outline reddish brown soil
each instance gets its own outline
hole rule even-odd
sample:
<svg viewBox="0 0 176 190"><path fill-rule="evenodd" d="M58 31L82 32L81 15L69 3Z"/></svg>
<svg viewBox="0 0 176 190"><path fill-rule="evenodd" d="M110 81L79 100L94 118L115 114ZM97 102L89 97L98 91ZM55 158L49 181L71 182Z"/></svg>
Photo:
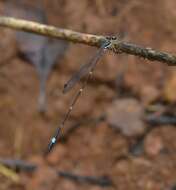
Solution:
<svg viewBox="0 0 176 190"><path fill-rule="evenodd" d="M107 120L98 122L93 122L111 108L115 100L124 99L136 99L145 110L152 104L156 104L162 101L166 106L175 102L176 98L175 90L176 82L174 67L169 69L164 63L152 62L131 56L123 55L106 54L97 68L92 79L73 111L64 131L67 140L58 143L54 150L47 157L42 155L46 149L50 138L59 122L68 108L74 90L64 96L62 92L63 85L79 67L89 59L96 49L78 44L71 44L64 57L57 61L61 64L55 67L47 83L47 92L48 108L45 115L39 114L37 110L38 80L34 68L18 57L14 31L1 28L0 33L0 64L9 63L0 68L0 158L19 158L39 165L38 169L31 174L24 172L18 173L20 179L17 184L9 177L3 175L0 169L0 190L20 190L24 189L43 190L65 190L88 189L94 190L103 189L101 187L84 183L77 183L68 179L56 176L55 170L68 171L79 175L98 176L105 175L112 179L114 185L110 187L104 187L104 189L135 190L139 189L154 190L171 190L176 184L176 129L174 125L162 126L152 130L144 136L144 145L140 154L136 156L129 151L130 147L135 143L138 137L137 135L126 136L123 132L115 130L109 125ZM124 34L124 40L151 47L172 53L176 52L175 14L176 4L175 0L124 0L73 0L45 0L45 7L50 24L82 32L107 35L112 34ZM68 129L83 120L82 125L68 135ZM116 85L115 81L122 75L124 79ZM1 1L0 8L3 9L5 1ZM142 127L152 127L143 122ZM31 1L35 6L36 0ZM92 122L85 122L91 118Z"/></svg>

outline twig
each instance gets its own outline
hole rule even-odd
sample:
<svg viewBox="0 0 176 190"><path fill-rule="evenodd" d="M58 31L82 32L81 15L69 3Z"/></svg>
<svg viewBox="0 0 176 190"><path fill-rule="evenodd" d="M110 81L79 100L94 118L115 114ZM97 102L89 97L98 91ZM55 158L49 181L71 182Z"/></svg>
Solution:
<svg viewBox="0 0 176 190"><path fill-rule="evenodd" d="M145 121L151 125L157 126L158 125L176 125L176 118L175 116L163 115L158 115L160 116L153 114L149 115L145 118Z"/></svg>
<svg viewBox="0 0 176 190"><path fill-rule="evenodd" d="M81 43L92 46L100 47L103 41L107 40L105 36L101 36L76 32L71 30L58 28L53 26L46 25L37 23L37 22L28 21L20 19L16 19L11 17L7 17L1 16L0 19L0 26L2 26L14 29L19 30L25 31L47 36L69 41L77 43ZM165 52L158 51L148 47L144 47L137 45L121 41L122 40L116 39L118 40L114 40L114 41L109 48L109 49L114 51L116 53L124 53L133 55L141 57L147 59L151 61L157 61L167 63L167 65L176 65L176 56Z"/></svg>
<svg viewBox="0 0 176 190"><path fill-rule="evenodd" d="M96 176L86 176L74 174L70 172L62 171L58 170L60 171L56 171L58 176L60 177L64 177L64 178L72 180L76 182L82 183L86 183L96 185L102 186L103 187L112 186L113 184L111 180L108 176L94 177ZM5 166L18 171L33 172L38 168L38 166L34 164L32 164L22 160L10 159L0 159L0 164L5 165Z"/></svg>
<svg viewBox="0 0 176 190"><path fill-rule="evenodd" d="M32 172L37 169L37 166L34 164L29 163L25 161L17 159L2 159L4 158L0 159L0 164L10 168L16 171L19 171Z"/></svg>
<svg viewBox="0 0 176 190"><path fill-rule="evenodd" d="M58 174L61 178L62 177L72 180L76 182L82 183L86 183L94 185L98 185L102 187L112 186L113 185L112 181L108 178L108 176L97 177L93 176L87 176L77 175L69 172L65 172L59 171Z"/></svg>

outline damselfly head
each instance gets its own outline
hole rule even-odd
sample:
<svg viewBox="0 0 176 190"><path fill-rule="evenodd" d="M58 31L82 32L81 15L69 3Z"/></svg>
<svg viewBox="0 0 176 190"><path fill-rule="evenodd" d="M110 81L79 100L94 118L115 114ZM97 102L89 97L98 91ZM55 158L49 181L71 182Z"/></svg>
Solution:
<svg viewBox="0 0 176 190"><path fill-rule="evenodd" d="M102 42L102 46L105 50L106 49L110 46L111 46L112 43L118 39L118 37L116 36L106 36L104 41Z"/></svg>
<svg viewBox="0 0 176 190"><path fill-rule="evenodd" d="M121 38L118 36L107 36L106 38L109 42L111 44L106 47L107 49L110 45L111 50L112 50L117 53L121 53L120 49L116 46L118 46L117 43L118 45L121 41Z"/></svg>

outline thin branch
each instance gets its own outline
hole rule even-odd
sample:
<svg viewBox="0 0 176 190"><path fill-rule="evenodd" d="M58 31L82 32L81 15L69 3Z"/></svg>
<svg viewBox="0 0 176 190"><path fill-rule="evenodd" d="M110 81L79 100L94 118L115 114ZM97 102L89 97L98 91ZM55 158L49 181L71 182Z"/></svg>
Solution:
<svg viewBox="0 0 176 190"><path fill-rule="evenodd" d="M101 36L76 32L71 30L63 29L52 26L37 23L37 22L28 21L20 19L16 19L11 17L5 17L1 16L0 19L0 26L2 26L18 30L27 31L25 32L30 32L46 36L60 39L70 41L76 43L80 43L92 46L100 47L102 43L102 41L103 41L107 40L105 36ZM124 53L133 55L147 59L151 61L157 61L166 63L168 65L176 65L176 56L168 53L155 50L151 48L147 48L137 45L122 41L121 40L117 38L117 40L114 40L109 49L114 51L116 53Z"/></svg>
<svg viewBox="0 0 176 190"><path fill-rule="evenodd" d="M71 172L65 171L60 171L57 170L56 172L59 177L63 177L63 178L67 179L80 183L86 183L94 185L100 185L98 186L104 187L113 186L113 183L111 179L107 176L92 176L78 175ZM25 161L16 159L1 159L0 157L0 166L3 165L12 169L15 170L29 172L34 172L38 167L37 165L29 163Z"/></svg>

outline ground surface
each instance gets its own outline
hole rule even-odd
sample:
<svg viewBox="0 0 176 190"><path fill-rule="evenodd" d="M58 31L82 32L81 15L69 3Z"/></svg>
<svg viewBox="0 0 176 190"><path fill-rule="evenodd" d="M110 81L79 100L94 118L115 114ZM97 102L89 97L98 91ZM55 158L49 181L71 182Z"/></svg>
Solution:
<svg viewBox="0 0 176 190"><path fill-rule="evenodd" d="M64 140L60 141L52 152L47 156L43 156L50 138L59 122L68 108L74 90L63 96L62 91L64 83L79 69L80 65L87 62L96 49L78 44L70 44L63 57L57 60L57 64L51 74L47 83L47 112L43 115L37 111L38 85L38 79L34 67L26 61L22 60L19 55L14 31L1 28L0 33L0 65L6 64L0 68L0 158L21 159L39 166L31 173L23 171L17 172L19 179L17 183L10 177L4 176L0 169L0 190L6 190L11 189L20 190L24 189L43 190L59 189L63 190L90 189L94 190L105 189L134 190L138 189L155 190L170 190L176 188L176 127L168 123L163 125L153 125L144 121L153 111L155 117L168 114L171 118L175 117L175 105L176 98L175 89L176 85L175 68L169 68L164 64L149 61L125 55L115 55L109 52L103 57L85 91L73 111L64 131ZM175 41L176 43L175 24L176 15L175 11L176 5L175 0L117 0L77 0L73 1L65 0L46 0L44 6L50 24L83 32L108 35L112 34L124 36L124 40L166 51L176 53ZM84 182L77 182L57 175L55 170L69 172L81 176L91 176L98 177L105 176L112 180L113 186L103 187ZM0 7L2 12L6 1L0 1ZM30 1L30 5L36 5L36 1ZM104 120L100 119L104 115Z"/></svg>

